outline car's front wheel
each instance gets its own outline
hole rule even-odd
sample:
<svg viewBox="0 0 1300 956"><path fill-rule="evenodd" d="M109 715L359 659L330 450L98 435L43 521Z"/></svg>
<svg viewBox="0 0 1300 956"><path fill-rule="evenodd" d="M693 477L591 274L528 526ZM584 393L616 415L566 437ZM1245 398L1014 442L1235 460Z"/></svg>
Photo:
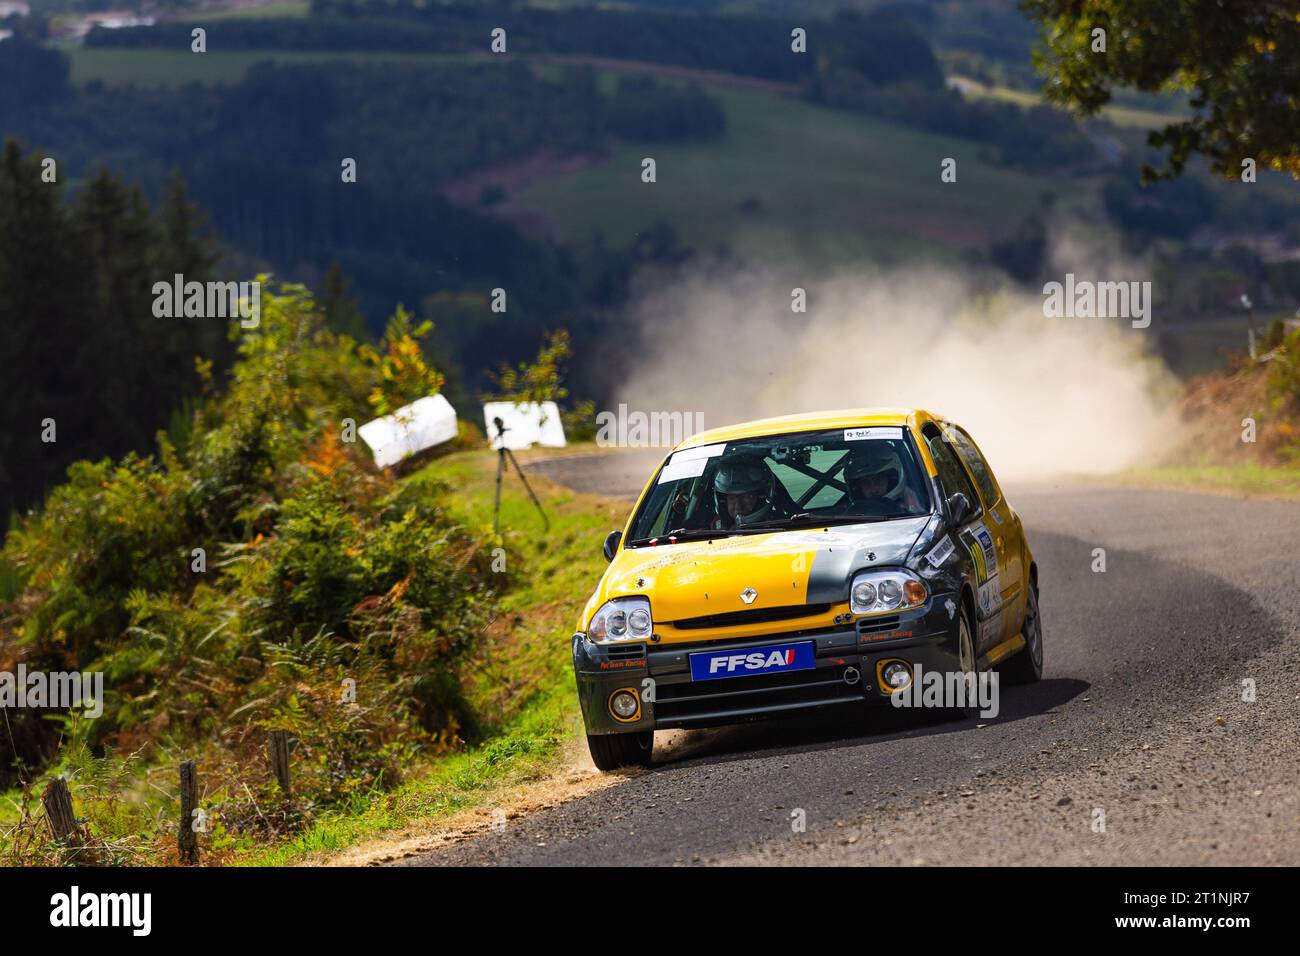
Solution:
<svg viewBox="0 0 1300 956"><path fill-rule="evenodd" d="M588 746L594 763L602 771L610 771L630 766L647 765L651 762L653 747L653 731L598 735L587 735Z"/></svg>
<svg viewBox="0 0 1300 956"><path fill-rule="evenodd" d="M959 619L958 650L958 667L963 679L966 696L948 711L952 719L962 719L976 715L979 709L976 703L977 684L979 677L979 664L975 648L974 633L974 626L971 615L964 610Z"/></svg>

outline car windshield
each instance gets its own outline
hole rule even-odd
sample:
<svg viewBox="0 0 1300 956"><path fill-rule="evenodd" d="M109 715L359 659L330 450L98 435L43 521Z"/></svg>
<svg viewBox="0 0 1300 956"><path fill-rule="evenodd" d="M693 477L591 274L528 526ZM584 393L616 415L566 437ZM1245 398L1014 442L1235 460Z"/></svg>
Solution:
<svg viewBox="0 0 1300 956"><path fill-rule="evenodd" d="M927 514L931 511L929 490L913 444L905 429L896 425L834 429L756 437L681 450L668 457L634 520L629 545L635 546L671 536L687 539L862 521L880 521Z"/></svg>

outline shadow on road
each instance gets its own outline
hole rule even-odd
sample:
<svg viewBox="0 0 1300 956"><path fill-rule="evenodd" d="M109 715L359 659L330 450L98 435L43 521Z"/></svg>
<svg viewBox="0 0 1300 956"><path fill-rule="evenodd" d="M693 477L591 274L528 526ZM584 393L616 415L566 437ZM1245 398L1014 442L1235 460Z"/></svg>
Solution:
<svg viewBox="0 0 1300 956"><path fill-rule="evenodd" d="M970 731L981 725L1003 724L1050 711L1085 693L1091 685L1087 681L1064 678L1043 680L1033 685L1004 687L1000 693L1000 709L996 718L947 719L935 712L866 705L829 708L821 713L685 732L655 757L655 766L673 766L743 759L761 753L766 756L832 750L840 747Z"/></svg>

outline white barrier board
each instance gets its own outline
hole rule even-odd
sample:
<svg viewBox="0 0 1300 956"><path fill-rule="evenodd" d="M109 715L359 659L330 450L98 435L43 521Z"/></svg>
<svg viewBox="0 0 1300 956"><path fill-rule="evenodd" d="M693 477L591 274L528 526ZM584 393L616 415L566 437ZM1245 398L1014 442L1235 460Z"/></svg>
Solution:
<svg viewBox="0 0 1300 956"><path fill-rule="evenodd" d="M505 427L504 446L512 450L527 448L534 444L550 447L566 447L566 442L559 410L554 401L539 403L488 402L484 406L485 431L490 440L493 450L502 447L493 419L499 417Z"/></svg>
<svg viewBox="0 0 1300 956"><path fill-rule="evenodd" d="M457 421L455 411L443 395L439 394L420 399L387 416L367 422L358 429L359 434L372 451L377 467L388 467L415 453L453 439L457 434Z"/></svg>

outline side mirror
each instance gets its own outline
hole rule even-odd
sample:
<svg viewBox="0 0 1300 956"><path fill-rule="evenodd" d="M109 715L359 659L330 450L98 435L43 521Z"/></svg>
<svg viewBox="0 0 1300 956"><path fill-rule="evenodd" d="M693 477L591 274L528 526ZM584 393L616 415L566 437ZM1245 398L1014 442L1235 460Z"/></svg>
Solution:
<svg viewBox="0 0 1300 956"><path fill-rule="evenodd" d="M621 541L622 532L616 530L610 532L605 538L603 546L603 554L607 561L612 561Z"/></svg>
<svg viewBox="0 0 1300 956"><path fill-rule="evenodd" d="M971 503L965 494L959 492L947 497L947 503L950 519L954 526L960 526L972 512Z"/></svg>

